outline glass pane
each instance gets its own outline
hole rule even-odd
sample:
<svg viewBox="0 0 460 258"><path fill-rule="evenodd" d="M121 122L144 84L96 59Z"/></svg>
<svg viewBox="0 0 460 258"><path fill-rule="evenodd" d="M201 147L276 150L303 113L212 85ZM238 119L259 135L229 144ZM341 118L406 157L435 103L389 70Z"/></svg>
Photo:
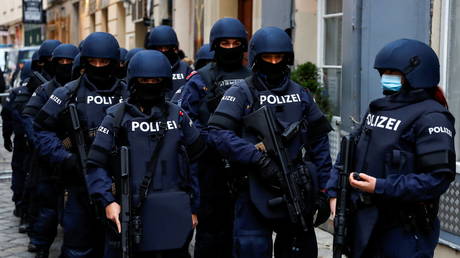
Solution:
<svg viewBox="0 0 460 258"><path fill-rule="evenodd" d="M334 116L335 115L340 116L340 109L341 75L341 69L333 68L324 68L323 71L323 85L325 89L327 95L330 102L331 110Z"/></svg>
<svg viewBox="0 0 460 258"><path fill-rule="evenodd" d="M342 13L342 0L325 0L326 2L326 14Z"/></svg>
<svg viewBox="0 0 460 258"><path fill-rule="evenodd" d="M447 73L447 96L449 107L450 112L457 118L455 122L455 127L457 134L455 137L455 147L458 151L460 148L460 138L459 140L460 124L460 104L460 84L458 83L460 80L460 51L458 51L460 48L460 1L452 1L451 4L450 30L451 32L449 41L449 45ZM460 160L460 155L457 155L457 160Z"/></svg>
<svg viewBox="0 0 460 258"><path fill-rule="evenodd" d="M329 18L325 19L325 36L324 43L325 41L324 55L325 61L324 59L324 64L329 65L341 65L341 54L342 48L341 50L342 32L342 17L335 17L333 18Z"/></svg>

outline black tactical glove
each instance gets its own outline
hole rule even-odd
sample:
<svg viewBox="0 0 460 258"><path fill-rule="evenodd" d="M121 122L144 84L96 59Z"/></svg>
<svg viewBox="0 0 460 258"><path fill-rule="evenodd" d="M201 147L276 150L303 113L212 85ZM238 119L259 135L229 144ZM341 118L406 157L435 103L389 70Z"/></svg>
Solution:
<svg viewBox="0 0 460 258"><path fill-rule="evenodd" d="M316 202L317 210L316 218L314 222L314 227L317 227L322 224L326 222L330 216L331 212L329 204L329 199L327 195L323 192L319 192L318 198Z"/></svg>
<svg viewBox="0 0 460 258"><path fill-rule="evenodd" d="M10 138L9 137L5 137L4 140L4 147L8 152L12 152L13 148L12 142Z"/></svg>
<svg viewBox="0 0 460 258"><path fill-rule="evenodd" d="M277 175L281 170L277 163L267 155L265 154L264 153L257 163L262 179L267 181L268 182L272 185L279 185L279 181L277 177Z"/></svg>

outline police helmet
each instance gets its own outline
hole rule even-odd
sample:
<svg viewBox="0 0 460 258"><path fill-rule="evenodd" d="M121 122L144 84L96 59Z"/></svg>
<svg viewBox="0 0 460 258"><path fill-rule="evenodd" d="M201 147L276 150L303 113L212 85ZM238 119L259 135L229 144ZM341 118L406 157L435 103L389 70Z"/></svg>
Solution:
<svg viewBox="0 0 460 258"><path fill-rule="evenodd" d="M102 58L111 59L119 62L120 56L119 46L118 42L114 36L108 33L104 32L92 32L89 36L85 38L81 52L81 59L88 58Z"/></svg>
<svg viewBox="0 0 460 258"><path fill-rule="evenodd" d="M134 55L139 52L145 49L141 48L134 48L130 50L129 50L127 54L126 53L125 62L128 63L129 63L129 62Z"/></svg>
<svg viewBox="0 0 460 258"><path fill-rule="evenodd" d="M200 60L210 60L214 59L214 51L211 51L210 46L209 44L204 44L198 51L195 56L195 62L197 62Z"/></svg>
<svg viewBox="0 0 460 258"><path fill-rule="evenodd" d="M429 88L436 87L440 80L440 67L438 57L431 47L422 42L411 39L400 39L389 43L380 50L375 59L374 68L381 72L385 69L390 69L399 71L404 74L405 78L409 83L410 87L415 88Z"/></svg>
<svg viewBox="0 0 460 258"><path fill-rule="evenodd" d="M211 29L210 34L210 38L211 50L215 49L217 45L219 40L225 38L233 38L240 39L242 42L244 51L247 51L247 33L245 28L243 24L239 20L232 18L223 18L215 22Z"/></svg>
<svg viewBox="0 0 460 258"><path fill-rule="evenodd" d="M125 62L126 61L127 49L121 47L119 48L120 56L120 60L121 62Z"/></svg>
<svg viewBox="0 0 460 258"><path fill-rule="evenodd" d="M27 60L23 62L24 65L22 69L21 70L20 76L20 80L23 81L30 77L32 72L32 64L31 60Z"/></svg>
<svg viewBox="0 0 460 258"><path fill-rule="evenodd" d="M156 27L152 30L149 32L147 41L146 48L151 49L155 47L162 46L174 46L178 48L179 44L176 33L172 27L170 26L165 25L161 25Z"/></svg>
<svg viewBox="0 0 460 258"><path fill-rule="evenodd" d="M53 52L55 48L61 44L62 43L58 40L45 40L41 45L38 51L38 58L41 59L49 57L51 57Z"/></svg>
<svg viewBox="0 0 460 258"><path fill-rule="evenodd" d="M169 61L164 54L159 51L153 50L142 50L135 54L130 61L128 66L127 77L128 85L131 87L133 84L133 79L138 78L163 78L167 80L167 85L171 88L172 74L171 65Z"/></svg>
<svg viewBox="0 0 460 258"><path fill-rule="evenodd" d="M267 53L284 53L288 65L293 65L294 55L293 47L291 39L287 33L281 29L276 27L265 27L258 30L253 36L250 42L249 47L249 66L251 67L255 64L256 59L260 54Z"/></svg>
<svg viewBox="0 0 460 258"><path fill-rule="evenodd" d="M60 58L74 59L75 57L79 52L78 48L75 46L71 44L62 44L57 47L54 50L52 54L52 60L54 60Z"/></svg>

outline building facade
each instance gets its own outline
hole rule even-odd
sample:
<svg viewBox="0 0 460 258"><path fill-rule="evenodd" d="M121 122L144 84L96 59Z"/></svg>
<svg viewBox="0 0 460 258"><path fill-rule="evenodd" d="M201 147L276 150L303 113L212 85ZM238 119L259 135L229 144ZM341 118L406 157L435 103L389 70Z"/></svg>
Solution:
<svg viewBox="0 0 460 258"><path fill-rule="evenodd" d="M23 46L24 36L24 26L22 23L22 0L12 0L10 1L3 1L0 7L0 23L1 27L0 38L0 44L11 44L19 46Z"/></svg>

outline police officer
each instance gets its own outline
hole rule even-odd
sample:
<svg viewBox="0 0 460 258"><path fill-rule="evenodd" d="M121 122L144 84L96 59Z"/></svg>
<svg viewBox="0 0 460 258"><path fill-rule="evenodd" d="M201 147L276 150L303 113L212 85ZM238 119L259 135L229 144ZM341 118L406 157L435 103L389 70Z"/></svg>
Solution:
<svg viewBox="0 0 460 258"><path fill-rule="evenodd" d="M172 27L165 25L161 25L156 27L148 33L148 37L145 48L148 49L152 49L160 51L167 57L172 67L173 79L173 85L172 89L167 92L166 97L169 101L173 95L180 87L186 83L186 77L193 71L188 65L188 64L180 60L178 53L179 44L176 33Z"/></svg>
<svg viewBox="0 0 460 258"><path fill-rule="evenodd" d="M49 248L53 242L57 232L58 218L59 209L63 199L62 181L56 180L57 167L51 165L43 158L41 158L37 155L33 155L32 161L33 165L31 169L33 185L35 189L32 204L35 206L36 214L32 224L29 236L31 245L35 246L37 253L36 257L48 257ZM27 103L23 111L23 121L26 126L27 135L31 139L35 139L35 133L33 129L32 122L39 111L49 98L55 89L68 83L71 79L72 61L78 53L78 48L70 44L62 44L54 49L51 60L55 70L53 79L37 88L35 92Z"/></svg>
<svg viewBox="0 0 460 258"><path fill-rule="evenodd" d="M55 48L61 44L61 42L57 40L45 40L41 45L38 51L38 55L40 64L42 65L42 69L41 74L46 80L51 80L53 77L55 73L54 66L51 59L52 59L52 54Z"/></svg>
<svg viewBox="0 0 460 258"><path fill-rule="evenodd" d="M24 233L28 230L27 211L27 201L24 197L24 193L27 170L29 169L28 164L30 150L22 121L21 113L26 103L34 91L35 84L28 82L31 75L31 61L29 60L24 62L24 66L20 72L21 86L16 88L12 89L4 105L1 113L3 124L3 132L4 146L7 151L13 152L11 164L12 170L12 179L11 188L13 192L13 201L15 204L14 216L15 215L21 218L19 229L19 233ZM14 139L12 143L11 137L14 132Z"/></svg>
<svg viewBox="0 0 460 258"><path fill-rule="evenodd" d="M214 51L210 51L210 45L208 44L204 44L198 51L195 56L195 60L194 67L197 70L203 67L214 59ZM184 85L183 85L176 91L171 99L171 102L175 104L181 105L183 89ZM191 78L190 74L187 78L187 79ZM193 71L192 73L192 77L194 75Z"/></svg>
<svg viewBox="0 0 460 258"><path fill-rule="evenodd" d="M213 25L210 35L210 49L215 52L214 56L215 62L211 62L192 74L183 90L183 97L181 105L201 131L202 136L206 141L208 132L206 128L208 124L209 116L213 113L224 93L230 86L239 82L251 74L249 70L242 64L244 52L247 51L247 34L243 25L240 21L232 18L224 18L219 20ZM199 214L200 224L197 228L195 251L195 257L230 257L232 248L233 199L229 185L227 164L214 148L209 148L199 163L201 195L201 205Z"/></svg>
<svg viewBox="0 0 460 258"><path fill-rule="evenodd" d="M310 217L306 223L307 230L303 230L299 225L291 222L285 214L284 206L268 207L268 199L264 195L272 192L262 189L275 188L280 184L277 176L281 171L277 156L265 153L265 146L258 143L257 135L252 131L242 127L243 117L265 106L274 114L275 119L284 130L296 124L300 125L298 132L287 142L288 160L294 166L309 166L309 176L312 182L318 181L318 185L310 182L309 189L324 189L328 178L331 162L329 150L328 133L331 129L328 121L319 109L309 92L289 79L289 67L293 62L294 55L291 40L283 30L275 27L267 27L259 30L254 34L249 46L249 63L255 74L227 90L219 105L209 121L210 130L209 138L218 151L226 157L235 168L233 175L239 183L235 211L233 257L272 257L272 231L278 232L275 243L275 257L317 257L317 247L313 224L317 225L327 220L328 215L313 223L313 214L303 214ZM309 199L319 193L309 190ZM310 210L315 209L314 202L309 202ZM259 181L248 180L248 175Z"/></svg>
<svg viewBox="0 0 460 258"><path fill-rule="evenodd" d="M41 156L47 157L50 163L60 166L69 194L63 214L64 237L61 257L102 257L105 233L100 222L96 220L97 214L90 205L86 184L84 179L80 160L84 157L85 153L77 151L84 149L88 150L107 108L122 101L128 94L126 85L115 77L116 72L119 62L119 44L113 35L103 32L93 32L84 41L81 53L81 61L85 70L84 74L78 79L56 89L42 108L38 113L34 121L37 132L37 148ZM84 146L76 146L76 139L79 132L75 131L70 120L69 108L70 104L75 104L84 140Z"/></svg>
<svg viewBox="0 0 460 258"><path fill-rule="evenodd" d="M140 216L143 225L141 242L135 246L135 257L186 257L181 249L193 227L197 224L196 212L199 204L199 192L196 171L191 171L188 160L194 160L203 151L204 143L199 136L199 132L185 113L178 106L165 101L165 94L172 85L172 73L168 60L160 51L144 50L137 53L130 62L128 69L128 83L131 95L127 101L111 108L99 128L88 158L88 180L91 192L105 208L107 218L113 221L120 233L121 227L119 218L120 212L120 196L112 193L112 178L119 178L110 158L111 152L119 150L122 144L129 147L132 206L131 217ZM171 232L166 235L164 231Z"/></svg>
<svg viewBox="0 0 460 258"><path fill-rule="evenodd" d="M357 138L354 171L360 174L348 178L353 190L350 198L354 204L349 228L351 253L351 257L432 257L438 241L440 228L437 214L440 196L447 190L451 181L455 178L454 119L447 109L447 104L438 86L440 76L438 59L434 51L424 43L409 39L400 39L387 44L376 56L374 67L381 74L381 85L385 97L372 101L359 128L353 133ZM337 193L337 169L333 169L328 186L332 209L334 211Z"/></svg>

